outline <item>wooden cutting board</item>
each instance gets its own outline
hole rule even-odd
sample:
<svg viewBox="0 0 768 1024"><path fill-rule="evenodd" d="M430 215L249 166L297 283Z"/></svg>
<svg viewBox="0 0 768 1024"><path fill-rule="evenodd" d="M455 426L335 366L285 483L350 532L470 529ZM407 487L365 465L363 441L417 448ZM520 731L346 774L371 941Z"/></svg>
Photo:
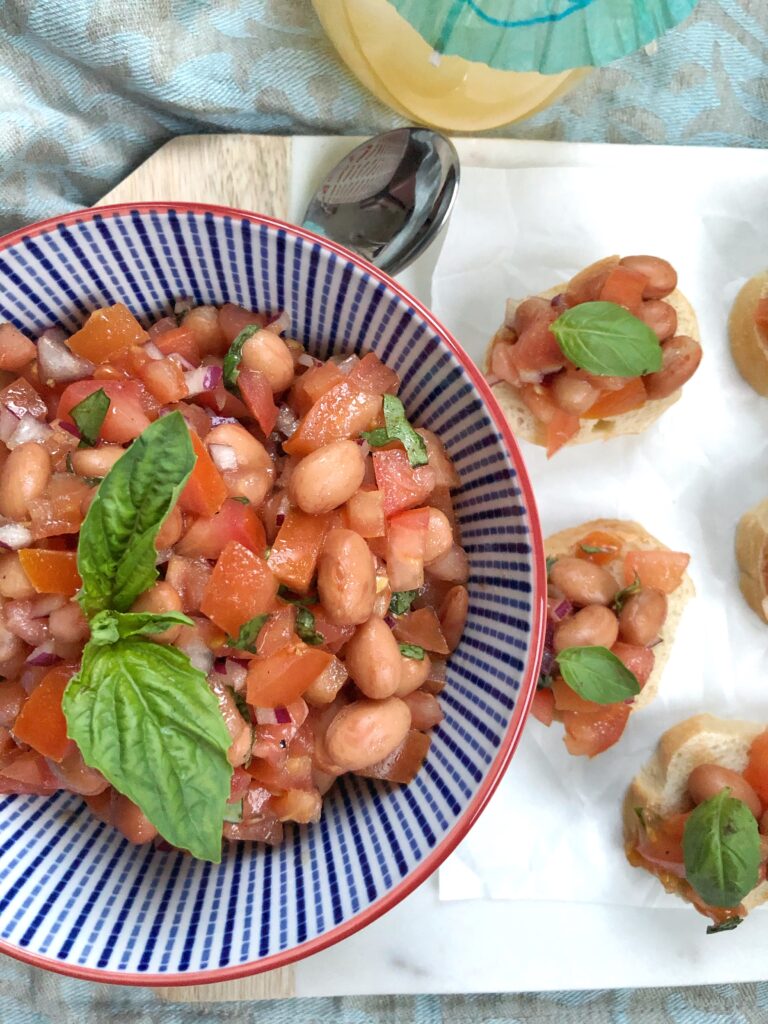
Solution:
<svg viewBox="0 0 768 1024"><path fill-rule="evenodd" d="M149 201L186 201L232 206L287 219L289 206L291 138L280 136L230 135L180 136L167 143L95 205ZM236 981L191 987L173 987L153 989L165 1001L191 1003L285 998L295 996L295 980L292 966Z"/></svg>

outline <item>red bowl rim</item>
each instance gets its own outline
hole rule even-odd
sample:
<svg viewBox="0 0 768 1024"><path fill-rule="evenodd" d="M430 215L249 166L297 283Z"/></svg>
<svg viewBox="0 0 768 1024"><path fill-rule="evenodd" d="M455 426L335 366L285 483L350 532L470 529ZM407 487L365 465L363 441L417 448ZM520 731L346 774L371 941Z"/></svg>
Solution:
<svg viewBox="0 0 768 1024"><path fill-rule="evenodd" d="M115 972L72 965L21 949L0 939L0 952L34 966L86 981L148 987L194 986L240 979L284 967L320 951L356 933L386 913L422 884L440 865L468 833L499 784L516 749L534 695L544 641L546 576L541 528L530 480L514 435L483 374L451 334L426 307L395 280L350 250L299 226L271 217L227 206L190 202L140 202L81 209L41 221L0 237L0 252L19 242L60 227L96 218L164 211L199 214L210 213L240 218L272 228L280 229L312 243L316 243L385 284L425 320L456 357L481 396L512 457L530 522L534 584L532 592L533 618L528 663L506 733L477 793L447 836L406 878L359 914L322 935L293 948L256 961L192 973L170 975Z"/></svg>

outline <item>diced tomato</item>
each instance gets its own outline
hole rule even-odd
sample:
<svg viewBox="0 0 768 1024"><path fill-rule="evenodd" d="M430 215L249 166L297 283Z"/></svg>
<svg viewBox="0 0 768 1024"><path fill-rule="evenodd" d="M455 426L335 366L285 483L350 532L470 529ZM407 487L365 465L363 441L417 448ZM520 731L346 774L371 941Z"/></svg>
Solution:
<svg viewBox="0 0 768 1024"><path fill-rule="evenodd" d="M253 552L263 556L266 546L266 538L264 528L260 519L252 507L231 498L227 498L217 513L211 517L201 517L195 520L175 546L176 553L186 557L196 558L217 559L226 545L231 541L236 541Z"/></svg>
<svg viewBox="0 0 768 1024"><path fill-rule="evenodd" d="M768 297L764 297L759 299L756 306L754 317L756 325L764 331L768 330Z"/></svg>
<svg viewBox="0 0 768 1024"><path fill-rule="evenodd" d="M417 428L416 432L424 439L427 447L429 465L435 474L435 488L450 490L460 486L461 481L452 461L448 455L441 440L430 430L423 428Z"/></svg>
<svg viewBox="0 0 768 1024"><path fill-rule="evenodd" d="M743 773L743 777L751 785L762 801L764 805L768 806L768 730L758 735L751 744L747 766Z"/></svg>
<svg viewBox="0 0 768 1024"><path fill-rule="evenodd" d="M418 730L411 729L402 744L389 756L376 764L354 773L365 777L380 779L401 784L407 784L412 782L424 762L431 744L431 738Z"/></svg>
<svg viewBox="0 0 768 1024"><path fill-rule="evenodd" d="M58 418L70 423L75 423L69 414L73 407L101 388L111 401L99 433L99 438L106 441L121 444L134 439L151 423L143 407L141 391L137 382L132 380L119 381L109 380L84 380L74 382L66 387L60 398L57 413Z"/></svg>
<svg viewBox="0 0 768 1024"><path fill-rule="evenodd" d="M76 671L76 666L62 664L54 667L44 676L27 699L13 727L14 734L18 740L27 744L39 753L56 761L61 761L68 749L67 725L62 708L62 698L68 682Z"/></svg>
<svg viewBox="0 0 768 1024"><path fill-rule="evenodd" d="M177 403L170 403L166 408L166 412L178 411L182 415L190 430L198 435L201 439L205 438L212 428L212 423L211 418L205 410L193 402L182 401Z"/></svg>
<svg viewBox="0 0 768 1024"><path fill-rule="evenodd" d="M547 426L546 445L547 458L551 458L559 450L578 432L580 424L579 418L558 408L554 412Z"/></svg>
<svg viewBox="0 0 768 1024"><path fill-rule="evenodd" d="M273 432L278 413L278 409L274 402L272 389L264 373L257 370L241 369L238 375L237 384L247 408L266 436Z"/></svg>
<svg viewBox="0 0 768 1024"><path fill-rule="evenodd" d="M8 728L0 727L0 769L7 764L18 754L18 749Z"/></svg>
<svg viewBox="0 0 768 1024"><path fill-rule="evenodd" d="M311 724L306 716L289 745L289 757L296 757L313 754L314 749L314 736ZM302 702L308 714L309 710L305 702Z"/></svg>
<svg viewBox="0 0 768 1024"><path fill-rule="evenodd" d="M165 404L179 401L187 396L189 391L181 366L175 361L171 359L150 360L144 364L138 372L139 377L151 393L160 403Z"/></svg>
<svg viewBox="0 0 768 1024"><path fill-rule="evenodd" d="M18 553L21 564L28 579L38 593L59 594L74 596L82 582L77 570L77 553L73 551L35 549L21 549Z"/></svg>
<svg viewBox="0 0 768 1024"><path fill-rule="evenodd" d="M256 645L256 651L258 655L265 658L270 656L288 645L294 637L296 614L296 608L292 605L285 605L272 614L259 633Z"/></svg>
<svg viewBox="0 0 768 1024"><path fill-rule="evenodd" d="M399 448L385 451L374 451L372 455L377 485L382 494L384 512L387 518L400 511L424 504L435 486L435 472L428 466L412 467L404 450Z"/></svg>
<svg viewBox="0 0 768 1024"><path fill-rule="evenodd" d="M335 363L329 361L311 367L295 380L291 390L289 399L291 407L300 416L304 416L320 398L338 384L346 379Z"/></svg>
<svg viewBox="0 0 768 1024"><path fill-rule="evenodd" d="M411 712L412 727L423 732L427 731L437 725L443 720L444 716L436 696L418 689L402 699L408 706Z"/></svg>
<svg viewBox="0 0 768 1024"><path fill-rule="evenodd" d="M542 425L547 426L559 410L552 397L550 390L546 386L534 384L523 384L519 390L520 398L537 421Z"/></svg>
<svg viewBox="0 0 768 1024"><path fill-rule="evenodd" d="M630 585L637 576L643 586L655 588L666 594L672 594L681 584L690 559L689 554L662 550L635 550L627 553L624 562L624 576L626 584Z"/></svg>
<svg viewBox="0 0 768 1024"><path fill-rule="evenodd" d="M229 493L221 474L211 458L206 447L194 431L190 431L190 437L196 460L192 473L179 498L179 506L186 511L205 517L212 517L221 508Z"/></svg>
<svg viewBox="0 0 768 1024"><path fill-rule="evenodd" d="M539 688L535 692L531 706L531 714L544 725L548 727L551 725L554 719L554 697L550 688Z"/></svg>
<svg viewBox="0 0 768 1024"><path fill-rule="evenodd" d="M548 302L537 306L533 314L526 318L525 326L519 331L517 341L511 348L510 357L518 372L521 381L532 383L540 382L543 376L561 369L565 363L565 357L550 327L559 314Z"/></svg>
<svg viewBox="0 0 768 1024"><path fill-rule="evenodd" d="M37 419L43 419L47 417L47 406L36 390L24 378L18 378L0 390L0 405L5 406L20 420L26 413Z"/></svg>
<svg viewBox="0 0 768 1024"><path fill-rule="evenodd" d="M114 305L93 311L82 328L68 339L67 344L73 352L95 363L107 362L114 353L129 345L142 344L148 340L148 335L127 307L122 302Z"/></svg>
<svg viewBox="0 0 768 1024"><path fill-rule="evenodd" d="M623 265L619 265L608 271L600 289L599 300L613 303L623 306L633 313L637 312L642 304L644 291L648 284L648 279L642 274Z"/></svg>
<svg viewBox="0 0 768 1024"><path fill-rule="evenodd" d="M623 387L618 390L604 391L596 401L582 416L587 419L601 419L622 414L641 407L647 401L647 393L641 377L628 378Z"/></svg>
<svg viewBox="0 0 768 1024"><path fill-rule="evenodd" d="M351 638L355 630L355 626L343 625L337 625L329 620L323 607L319 605L311 605L309 609L315 618L315 628L324 638L324 646L335 654Z"/></svg>
<svg viewBox="0 0 768 1024"><path fill-rule="evenodd" d="M442 631L438 617L432 607L425 607L410 612L398 618L393 629L394 634L401 643L411 643L422 647L426 650L440 654L449 654L449 649Z"/></svg>
<svg viewBox="0 0 768 1024"><path fill-rule="evenodd" d="M27 693L20 683L12 679L5 679L0 682L0 724L4 727L11 727L15 721L26 699Z"/></svg>
<svg viewBox="0 0 768 1024"><path fill-rule="evenodd" d="M604 706L585 699L568 686L564 679L558 676L552 681L551 690L553 697L555 710L559 712L569 711L592 715L599 714Z"/></svg>
<svg viewBox="0 0 768 1024"><path fill-rule="evenodd" d="M386 561L390 588L394 591L418 589L424 582L424 557L429 521L429 508L420 508L397 513L388 522L386 545Z"/></svg>
<svg viewBox="0 0 768 1024"><path fill-rule="evenodd" d="M498 336L494 341L491 353L491 363L490 367L492 375L517 388L521 383L520 374L512 356L514 337L508 340Z"/></svg>
<svg viewBox="0 0 768 1024"><path fill-rule="evenodd" d="M0 370L9 371L19 371L36 356L36 346L11 323L2 323L0 327Z"/></svg>
<svg viewBox="0 0 768 1024"><path fill-rule="evenodd" d="M242 767L234 767L232 775L230 789L229 803L236 803L244 797L252 782L251 777Z"/></svg>
<svg viewBox="0 0 768 1024"><path fill-rule="evenodd" d="M20 753L4 767L0 771L0 794L25 794L48 795L62 788L59 780L51 770L43 756L35 751L30 750Z"/></svg>
<svg viewBox="0 0 768 1024"><path fill-rule="evenodd" d="M278 765L260 758L255 758L251 761L246 770L254 781L274 794L294 789L303 789L308 790L313 787L312 778L312 764L311 757L305 755L298 757L288 757Z"/></svg>
<svg viewBox="0 0 768 1024"><path fill-rule="evenodd" d="M598 565L607 565L616 558L623 546L623 542L620 537L607 531L595 530L582 537L575 549L574 555L581 559L590 561ZM598 551L586 551L585 548L598 548Z"/></svg>
<svg viewBox="0 0 768 1024"><path fill-rule="evenodd" d="M228 345L232 343L235 339L246 326L255 325L265 327L270 318L265 314L251 311L230 303L225 303L218 311L218 325ZM191 316L191 311L185 320L185 325Z"/></svg>
<svg viewBox="0 0 768 1024"><path fill-rule="evenodd" d="M182 604L182 611L187 614L198 611L200 607L207 586L214 571L207 561L200 559L192 559L173 554L168 561L166 569L166 580L179 594Z"/></svg>
<svg viewBox="0 0 768 1024"><path fill-rule="evenodd" d="M270 845L278 845L283 842L284 834L283 825L271 811L267 813L262 813L252 819L245 819L239 822L224 822L223 827L224 838L231 841L245 841L260 842Z"/></svg>
<svg viewBox="0 0 768 1024"><path fill-rule="evenodd" d="M618 642L610 649L635 676L641 688L648 679L653 669L655 658L653 650L645 647Z"/></svg>
<svg viewBox="0 0 768 1024"><path fill-rule="evenodd" d="M562 719L565 730L564 742L570 754L577 755L584 755L592 757L604 751L616 743L623 733L630 713L630 708L626 703L604 705L599 714L586 714L570 711L562 712Z"/></svg>
<svg viewBox="0 0 768 1024"><path fill-rule="evenodd" d="M399 388L400 381L398 375L392 370L384 365L374 353L368 353L353 367L348 376L348 380L357 387L369 394L380 395L387 393L395 394Z"/></svg>
<svg viewBox="0 0 768 1024"><path fill-rule="evenodd" d="M331 515L312 516L297 509L293 509L288 512L278 532L269 555L268 563L271 571L281 582L298 593L306 593L314 576L320 552L331 523Z"/></svg>
<svg viewBox="0 0 768 1024"><path fill-rule="evenodd" d="M200 347L196 337L190 327L186 326L175 327L152 338L157 349L165 356L176 354L181 356L194 366L198 365L200 361Z"/></svg>
<svg viewBox="0 0 768 1024"><path fill-rule="evenodd" d="M264 559L235 541L230 541L220 555L204 593L199 610L232 636L236 636L241 626L250 619L273 609L278 586L278 582Z"/></svg>
<svg viewBox="0 0 768 1024"><path fill-rule="evenodd" d="M347 501L343 509L344 524L347 528L356 532L365 538L383 537L386 532L386 522L384 514L382 493L375 489L362 490L361 489Z"/></svg>
<svg viewBox="0 0 768 1024"><path fill-rule="evenodd" d="M685 825L690 813L682 813L673 815L657 824L651 824L641 830L636 849L643 859L655 867L681 878L685 877L684 859L682 843Z"/></svg>
<svg viewBox="0 0 768 1024"><path fill-rule="evenodd" d="M331 441L358 436L361 432L371 428L382 409L382 396L366 394L348 381L344 380L324 394L312 407L302 420L294 433L282 446L289 455L304 456Z"/></svg>
<svg viewBox="0 0 768 1024"><path fill-rule="evenodd" d="M58 535L78 533L84 517L82 509L84 499L91 493L91 489L82 478L70 473L57 473L52 476L42 497L30 501L29 509L33 535L36 540Z"/></svg>
<svg viewBox="0 0 768 1024"><path fill-rule="evenodd" d="M311 790L299 789L291 789L282 794L273 796L269 806L281 822L292 821L302 824L312 823L320 820L322 808L322 797L317 788Z"/></svg>
<svg viewBox="0 0 768 1024"><path fill-rule="evenodd" d="M245 404L235 395L221 385L212 390L202 392L194 397L194 402L199 405L211 410L214 415L224 417L229 417L241 420L248 419L251 415Z"/></svg>
<svg viewBox="0 0 768 1024"><path fill-rule="evenodd" d="M247 680L247 701L255 707L275 707L289 704L301 696L311 683L331 662L333 655L321 649L307 645L298 639L266 658L258 658L251 662Z"/></svg>
<svg viewBox="0 0 768 1024"><path fill-rule="evenodd" d="M252 748L253 758L266 761L271 765L278 767L284 765L289 755L289 746L297 731L293 722L268 725L256 725L254 732L254 742Z"/></svg>

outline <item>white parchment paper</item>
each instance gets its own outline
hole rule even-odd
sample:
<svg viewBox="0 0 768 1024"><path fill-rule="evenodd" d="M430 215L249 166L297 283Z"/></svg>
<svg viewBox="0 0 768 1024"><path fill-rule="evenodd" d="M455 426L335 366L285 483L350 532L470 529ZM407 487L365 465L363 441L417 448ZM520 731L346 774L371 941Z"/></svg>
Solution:
<svg viewBox="0 0 768 1024"><path fill-rule="evenodd" d="M509 770L491 804L440 873L440 897L446 900L481 898L683 907L647 875L626 864L621 843L620 806L627 784L666 728L699 710L768 722L768 629L746 605L739 591L733 547L735 525L743 512L768 495L768 399L758 397L739 376L730 358L726 316L743 280L768 265L768 180L708 166L706 150L702 150L700 174L675 170L674 161L661 173L627 167L605 171L586 168L465 169L460 193L433 280L433 310L481 365L486 344L503 317L505 299L542 292L605 254L661 254L678 267L680 286L697 310L704 349L703 363L678 402L645 434L565 449L548 463L541 448L521 443L546 534L598 517L635 518L671 548L689 552L697 595L686 609L656 702L633 717L618 745L591 761L566 754L559 725L546 729L531 717Z"/></svg>

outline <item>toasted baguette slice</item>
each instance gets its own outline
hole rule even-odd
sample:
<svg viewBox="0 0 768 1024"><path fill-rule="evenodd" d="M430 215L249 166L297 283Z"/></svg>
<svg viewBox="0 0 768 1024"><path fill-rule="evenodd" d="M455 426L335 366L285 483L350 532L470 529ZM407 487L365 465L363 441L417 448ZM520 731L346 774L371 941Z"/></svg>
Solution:
<svg viewBox="0 0 768 1024"><path fill-rule="evenodd" d="M768 270L749 279L738 294L731 311L729 319L729 334L732 356L741 375L753 388L756 392L764 396L768 396L768 344L755 322L755 312L760 299L768 297Z"/></svg>
<svg viewBox="0 0 768 1024"><path fill-rule="evenodd" d="M740 588L745 599L750 606L764 621L768 622L768 591L766 587L766 567L768 567L768 498L751 509L742 516L736 528L735 543L736 557L740 572L739 581Z"/></svg>
<svg viewBox="0 0 768 1024"><path fill-rule="evenodd" d="M596 420L583 420L577 433L567 442L566 446L608 439L615 436L638 434L644 431L681 397L682 389L678 389L666 398L646 401L640 408L619 415ZM503 380L491 385L493 393L500 405L515 435L540 446L546 446L546 430L536 419L522 400L517 389ZM663 300L675 308L678 319L677 334L690 336L701 344L698 322L692 306L680 290L676 289ZM510 300L507 305L505 321L500 330L512 325L517 307L522 300ZM542 298L551 299L565 290L567 283L552 287L547 291L540 294ZM484 372L490 373L492 350L497 336L493 337L486 351ZM609 257L588 268L584 273L599 269L600 263L611 264L619 257Z"/></svg>
<svg viewBox="0 0 768 1024"><path fill-rule="evenodd" d="M688 777L694 768L702 764L716 764L741 773L747 764L749 749L755 737L764 731L765 725L740 720L723 720L708 714L699 714L675 725L661 736L655 754L634 778L628 789L623 806L623 826L625 849L631 864L649 869L636 852L637 843L642 837L643 827L637 809L642 809L645 815L664 817L689 810L692 806L687 790ZM665 871L652 871L660 880L667 891L697 905L696 894L685 880ZM768 900L768 882L762 881L741 903L746 913Z"/></svg>
<svg viewBox="0 0 768 1024"><path fill-rule="evenodd" d="M650 534L639 524L631 521L604 519L598 519L559 532L545 540L545 551L547 556L555 557L572 554L577 543L587 534L593 531L602 530L615 534L624 541L621 556L632 550L671 550ZM668 598L668 615L660 634L662 641L654 650L655 659L652 673L631 706L632 713L646 706L656 697L664 669L669 657L674 639L684 607L695 592L693 582L686 572L680 585Z"/></svg>

